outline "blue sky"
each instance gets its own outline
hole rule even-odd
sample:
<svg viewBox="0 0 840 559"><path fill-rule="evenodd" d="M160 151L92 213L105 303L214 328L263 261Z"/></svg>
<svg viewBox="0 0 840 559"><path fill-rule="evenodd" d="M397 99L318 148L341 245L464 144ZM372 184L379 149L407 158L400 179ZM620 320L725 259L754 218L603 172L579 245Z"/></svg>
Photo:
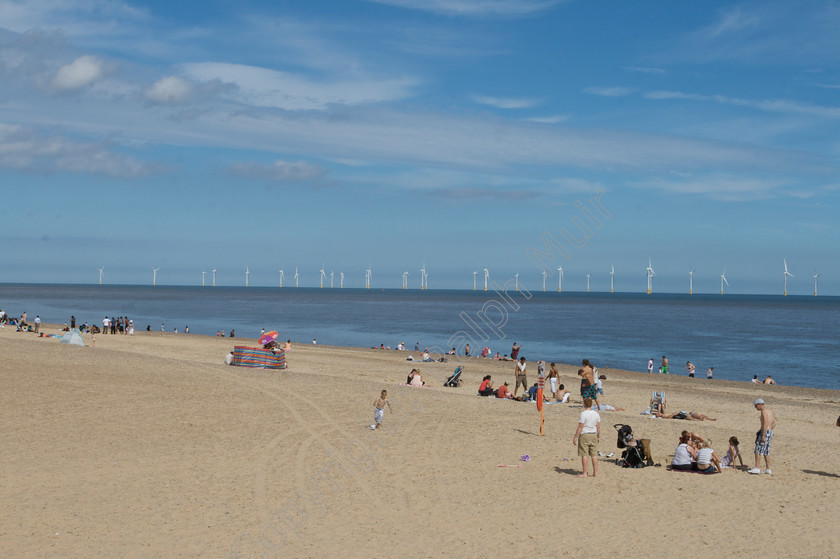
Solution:
<svg viewBox="0 0 840 559"><path fill-rule="evenodd" d="M528 252L544 249L544 234L570 230L583 205L598 193L612 217L582 245L555 260L564 270L564 290L584 290L588 273L593 291L608 290L610 266L615 266L617 291L645 291L648 258L653 261L655 292L687 292L689 269L695 268L695 291L717 293L724 267L731 293L781 293L784 258L790 267L789 293L809 295L820 272L820 293L839 295L840 107L840 5L836 2L615 3L538 0L354 0L303 2L132 2L89 0L0 0L0 253L0 282L97 283L102 265L106 284L150 284L154 265L160 284L201 284L201 271L216 268L219 285L244 285L246 265L253 285L277 285L283 268L288 286L297 266L302 286L317 286L320 268L344 274L347 287L361 287L369 265L375 287L399 287L405 270L414 289L425 261L431 288L472 288L472 273L487 268L498 283L518 273L526 288L542 289L541 269Z"/></svg>

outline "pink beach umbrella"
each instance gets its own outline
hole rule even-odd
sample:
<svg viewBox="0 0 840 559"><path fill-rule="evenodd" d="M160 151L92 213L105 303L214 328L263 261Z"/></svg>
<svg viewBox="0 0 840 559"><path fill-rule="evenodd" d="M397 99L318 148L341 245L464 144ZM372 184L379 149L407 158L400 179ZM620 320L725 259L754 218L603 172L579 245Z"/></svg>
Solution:
<svg viewBox="0 0 840 559"><path fill-rule="evenodd" d="M267 332L259 338L258 343L261 345L265 345L272 342L276 341L279 335L277 331L271 331Z"/></svg>

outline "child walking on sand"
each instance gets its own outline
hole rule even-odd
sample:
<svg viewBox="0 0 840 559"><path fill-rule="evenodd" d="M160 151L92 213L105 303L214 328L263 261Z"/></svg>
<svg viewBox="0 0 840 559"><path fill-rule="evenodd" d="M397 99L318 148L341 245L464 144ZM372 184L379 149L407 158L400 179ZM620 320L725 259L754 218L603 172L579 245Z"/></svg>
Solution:
<svg viewBox="0 0 840 559"><path fill-rule="evenodd" d="M376 429L381 426L384 415L384 409L387 404L389 412L393 413L390 403L387 399L387 390L382 390L380 397L374 402L374 417L375 423L370 425L370 429Z"/></svg>

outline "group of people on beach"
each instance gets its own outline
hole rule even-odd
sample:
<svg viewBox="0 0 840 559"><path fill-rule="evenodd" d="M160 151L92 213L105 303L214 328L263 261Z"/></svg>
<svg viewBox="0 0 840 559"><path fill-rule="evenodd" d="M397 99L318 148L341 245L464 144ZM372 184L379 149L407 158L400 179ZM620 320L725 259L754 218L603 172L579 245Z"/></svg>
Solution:
<svg viewBox="0 0 840 559"><path fill-rule="evenodd" d="M740 464L741 468L745 467L737 436L730 437L728 441L728 448L725 454L721 458L713 448L711 439L702 436L694 432L682 431L678 445L675 450L670 469L677 471L694 471L702 473L717 473L728 468L735 468L736 458ZM747 470L751 474L771 474L770 463L770 446L776 424L774 414L767 408L763 399L759 398L752 403L756 410L760 412L760 427L755 436L755 447L754 451L755 461L754 468ZM762 456L765 468L761 470Z"/></svg>
<svg viewBox="0 0 840 559"><path fill-rule="evenodd" d="M669 360L664 354L662 357L661 364L658 370L659 374L670 374ZM695 378L696 366L689 361L687 361L684 367L688 372L687 376L690 378ZM654 368L654 358L650 357L648 361L647 368L648 373L652 373ZM706 372L706 378L710 380L713 379L714 372L714 368L712 365Z"/></svg>

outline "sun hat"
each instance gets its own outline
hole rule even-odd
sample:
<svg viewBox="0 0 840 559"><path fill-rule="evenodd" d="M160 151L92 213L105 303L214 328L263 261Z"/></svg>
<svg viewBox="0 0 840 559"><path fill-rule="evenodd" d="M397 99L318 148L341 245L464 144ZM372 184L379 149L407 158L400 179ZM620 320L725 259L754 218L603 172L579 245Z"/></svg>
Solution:
<svg viewBox="0 0 840 559"><path fill-rule="evenodd" d="M764 404L765 403L763 399L759 398L755 400L753 404L754 405Z"/></svg>

